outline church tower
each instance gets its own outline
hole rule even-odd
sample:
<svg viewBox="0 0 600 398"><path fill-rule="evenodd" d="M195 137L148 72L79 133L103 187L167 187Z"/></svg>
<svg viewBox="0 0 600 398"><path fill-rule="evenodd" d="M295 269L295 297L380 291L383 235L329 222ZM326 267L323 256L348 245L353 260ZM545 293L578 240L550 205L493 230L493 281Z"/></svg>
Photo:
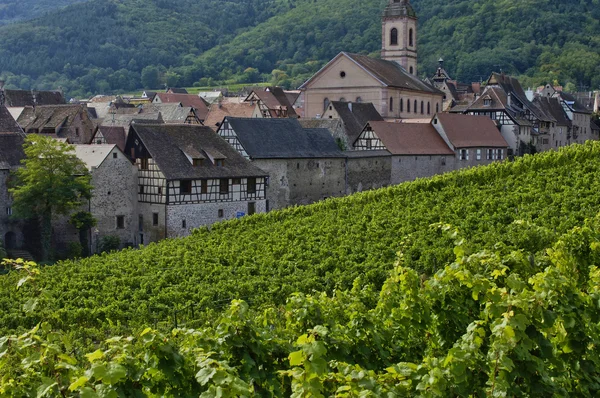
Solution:
<svg viewBox="0 0 600 398"><path fill-rule="evenodd" d="M390 0L383 14L382 21L382 47L381 58L385 60L397 62L413 75L417 75L417 16L409 0Z"/></svg>

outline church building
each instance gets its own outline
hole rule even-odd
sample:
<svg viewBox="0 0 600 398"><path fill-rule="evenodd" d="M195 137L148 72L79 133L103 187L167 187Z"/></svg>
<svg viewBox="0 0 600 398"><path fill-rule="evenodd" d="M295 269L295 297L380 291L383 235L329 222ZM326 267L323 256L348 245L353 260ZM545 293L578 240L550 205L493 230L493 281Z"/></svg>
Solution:
<svg viewBox="0 0 600 398"><path fill-rule="evenodd" d="M371 102L384 119L431 119L434 114L441 111L444 93L417 77L417 16L409 0L390 0L382 16L382 50L380 59L372 58L364 55L341 52L332 60L300 87L304 96L305 117L309 118L320 117L329 109L332 101L353 102Z"/></svg>

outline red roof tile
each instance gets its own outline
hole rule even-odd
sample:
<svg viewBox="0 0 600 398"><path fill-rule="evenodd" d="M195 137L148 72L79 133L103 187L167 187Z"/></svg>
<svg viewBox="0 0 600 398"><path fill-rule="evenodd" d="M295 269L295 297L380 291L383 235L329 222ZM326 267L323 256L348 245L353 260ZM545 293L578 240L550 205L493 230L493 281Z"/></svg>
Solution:
<svg viewBox="0 0 600 398"><path fill-rule="evenodd" d="M477 116L458 114L440 113L435 116L441 125L449 140L455 148L484 147L499 147L504 148L509 146L502 136L495 123L492 119L486 116Z"/></svg>
<svg viewBox="0 0 600 398"><path fill-rule="evenodd" d="M454 155L454 153L447 145L442 138L431 124L396 123L381 121L370 121L369 125L385 146L388 151L394 155Z"/></svg>

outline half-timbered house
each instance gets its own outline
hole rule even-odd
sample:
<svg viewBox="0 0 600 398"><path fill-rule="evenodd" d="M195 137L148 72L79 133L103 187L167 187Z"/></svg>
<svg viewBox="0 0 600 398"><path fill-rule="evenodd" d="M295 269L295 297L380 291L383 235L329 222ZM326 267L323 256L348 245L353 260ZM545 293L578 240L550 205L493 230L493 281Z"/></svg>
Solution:
<svg viewBox="0 0 600 398"><path fill-rule="evenodd" d="M343 102L337 101L332 101L322 116L323 119L339 119L343 126L345 134L341 137L337 137L344 148L350 148L362 131L368 121L382 121L384 120L378 112L372 103Z"/></svg>
<svg viewBox="0 0 600 398"><path fill-rule="evenodd" d="M241 216L266 211L266 187L267 173L246 160L220 137L208 127L193 125L145 125L136 123L131 126L126 145L126 152L135 162L138 168L139 229L139 242L144 243L170 237L189 235L191 229L212 224L216 222Z"/></svg>
<svg viewBox="0 0 600 398"><path fill-rule="evenodd" d="M91 143L96 127L91 115L86 105L78 105L59 105L27 107L22 112L17 121L27 134L33 133L47 135L61 139L65 139L72 144L87 144Z"/></svg>
<svg viewBox="0 0 600 398"><path fill-rule="evenodd" d="M328 129L304 129L296 118L236 118L226 117L219 128L218 133L240 154L268 173L269 179L267 194L270 209L278 209L293 205L309 204L328 197L341 196L345 195L345 155L339 148Z"/></svg>
<svg viewBox="0 0 600 398"><path fill-rule="evenodd" d="M282 88L278 87L269 87L262 89L254 89L244 101L255 107L252 117L257 118L298 118L292 103L290 103L290 99L294 96L288 96Z"/></svg>

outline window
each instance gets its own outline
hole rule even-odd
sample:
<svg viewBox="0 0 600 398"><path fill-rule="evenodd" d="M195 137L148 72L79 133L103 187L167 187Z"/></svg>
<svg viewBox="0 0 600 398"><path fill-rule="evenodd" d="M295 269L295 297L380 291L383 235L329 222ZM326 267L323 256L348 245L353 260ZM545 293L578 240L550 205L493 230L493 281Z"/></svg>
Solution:
<svg viewBox="0 0 600 398"><path fill-rule="evenodd" d="M143 232L144 230L144 222L143 215L139 215L138 220L138 226L139 232Z"/></svg>
<svg viewBox="0 0 600 398"><path fill-rule="evenodd" d="M158 187L158 194L161 195L162 195L163 191L163 188L162 187Z"/></svg>
<svg viewBox="0 0 600 398"><path fill-rule="evenodd" d="M390 33L390 45L397 45L398 43L398 30L395 28L393 28Z"/></svg>
<svg viewBox="0 0 600 398"><path fill-rule="evenodd" d="M229 180L227 179L220 179L220 194L228 194L229 192Z"/></svg>
<svg viewBox="0 0 600 398"><path fill-rule="evenodd" d="M208 192L208 181L206 180L202 180L200 181L201 185L201 194L207 194Z"/></svg>
<svg viewBox="0 0 600 398"><path fill-rule="evenodd" d="M216 159L216 166L220 167L224 166L224 159Z"/></svg>
<svg viewBox="0 0 600 398"><path fill-rule="evenodd" d="M247 183L247 193L250 194L256 194L256 178L248 178Z"/></svg>
<svg viewBox="0 0 600 398"><path fill-rule="evenodd" d="M418 101L416 100L414 100L414 113L417 113L418 111Z"/></svg>
<svg viewBox="0 0 600 398"><path fill-rule="evenodd" d="M407 101L407 112L410 113L411 111L411 102L409 98Z"/></svg>
<svg viewBox="0 0 600 398"><path fill-rule="evenodd" d="M403 112L404 111L403 107L404 109L404 103L402 98L401 97L399 105L400 107L400 112Z"/></svg>
<svg viewBox="0 0 600 398"><path fill-rule="evenodd" d="M425 102L421 101L421 114L424 114L424 103Z"/></svg>
<svg viewBox="0 0 600 398"><path fill-rule="evenodd" d="M125 228L124 217L125 216L117 216L116 219L116 225L117 229L123 229Z"/></svg>
<svg viewBox="0 0 600 398"><path fill-rule="evenodd" d="M139 194L144 194L144 185L140 185L139 188Z"/></svg>
<svg viewBox="0 0 600 398"><path fill-rule="evenodd" d="M10 216L13 214L12 207L7 207L6 209L6 213L9 217Z"/></svg>
<svg viewBox="0 0 600 398"><path fill-rule="evenodd" d="M157 213L153 213L153 226L158 226L159 224L159 214Z"/></svg>
<svg viewBox="0 0 600 398"><path fill-rule="evenodd" d="M250 215L257 213L256 212L256 206L255 202L249 202L248 205L248 210L247 214Z"/></svg>
<svg viewBox="0 0 600 398"><path fill-rule="evenodd" d="M436 113L439 113L439 103L436 103Z"/></svg>
<svg viewBox="0 0 600 398"><path fill-rule="evenodd" d="M413 29L410 29L409 32L409 46L412 47L414 46L414 40Z"/></svg>
<svg viewBox="0 0 600 398"><path fill-rule="evenodd" d="M410 66L409 71L410 74L414 74L414 71L413 66Z"/></svg>
<svg viewBox="0 0 600 398"><path fill-rule="evenodd" d="M191 194L192 192L192 181L188 180L181 180L180 183L180 194Z"/></svg>
<svg viewBox="0 0 600 398"><path fill-rule="evenodd" d="M235 178L232 180L232 184L235 185L240 185L241 183L241 179L239 178Z"/></svg>
<svg viewBox="0 0 600 398"><path fill-rule="evenodd" d="M430 115L431 113L431 105L429 101L427 104L427 114Z"/></svg>
<svg viewBox="0 0 600 398"><path fill-rule="evenodd" d="M393 112L393 97L390 97L389 107L389 111L392 112Z"/></svg>
<svg viewBox="0 0 600 398"><path fill-rule="evenodd" d="M78 138L80 134L79 128L75 128L75 134Z"/></svg>
<svg viewBox="0 0 600 398"><path fill-rule="evenodd" d="M149 162L148 158L141 158L140 161L140 169L145 170L149 169Z"/></svg>
<svg viewBox="0 0 600 398"><path fill-rule="evenodd" d="M224 217L224 213L223 209L219 209L218 212L218 216L219 218L223 218Z"/></svg>
<svg viewBox="0 0 600 398"><path fill-rule="evenodd" d="M118 154L116 153L117 152L113 153L113 158L116 159L118 158Z"/></svg>
<svg viewBox="0 0 600 398"><path fill-rule="evenodd" d="M346 101L345 97L341 97L339 101L342 102L346 102Z"/></svg>
<svg viewBox="0 0 600 398"><path fill-rule="evenodd" d="M461 161L464 160L469 160L469 151L466 149L462 149L461 148L459 157Z"/></svg>
<svg viewBox="0 0 600 398"><path fill-rule="evenodd" d="M498 149L497 152L497 159L499 160L503 160L503 151L502 149Z"/></svg>
<svg viewBox="0 0 600 398"><path fill-rule="evenodd" d="M357 103L361 103L363 102L361 97L359 96L358 96L355 101Z"/></svg>
<svg viewBox="0 0 600 398"><path fill-rule="evenodd" d="M491 106L492 100L489 98L485 98L483 102L484 102L484 106Z"/></svg>
<svg viewBox="0 0 600 398"><path fill-rule="evenodd" d="M443 157L441 159L441 165L444 166L446 165L446 159L447 158Z"/></svg>
<svg viewBox="0 0 600 398"><path fill-rule="evenodd" d="M187 224L185 219L183 219L182 222L182 227L183 229L187 228Z"/></svg>
<svg viewBox="0 0 600 398"><path fill-rule="evenodd" d="M345 71L341 71L340 74L340 76L342 79L346 77L346 73Z"/></svg>
<svg viewBox="0 0 600 398"><path fill-rule="evenodd" d="M197 167L199 166L203 166L204 164L204 160L199 158L194 158L192 164L193 162L193 166Z"/></svg>
<svg viewBox="0 0 600 398"><path fill-rule="evenodd" d="M488 149L487 152L487 160L495 160L494 152L493 149Z"/></svg>
<svg viewBox="0 0 600 398"><path fill-rule="evenodd" d="M476 152L476 160L479 161L481 160L481 149L477 149Z"/></svg>

